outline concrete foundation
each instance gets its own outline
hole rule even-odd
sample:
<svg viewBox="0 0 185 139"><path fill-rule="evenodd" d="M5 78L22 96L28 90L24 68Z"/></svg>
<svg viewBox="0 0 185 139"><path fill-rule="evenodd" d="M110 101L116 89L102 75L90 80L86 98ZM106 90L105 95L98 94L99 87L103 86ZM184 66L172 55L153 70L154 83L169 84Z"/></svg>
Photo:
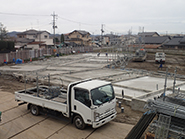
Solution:
<svg viewBox="0 0 185 139"><path fill-rule="evenodd" d="M146 111L143 108L147 100L161 95L163 92L165 80L164 73L159 73L149 72L144 70L128 69L115 69L115 67L108 66L106 65L110 65L111 59L116 55L109 55L106 57L105 53L101 53L99 58L96 53L88 53L82 54L72 55L46 59L39 61L35 61L18 65L10 66L6 66L0 67L0 74L13 74L16 76L22 76L22 79L24 74L27 74L27 78L30 80L36 80L36 72L40 76L45 76L50 75L50 80L52 85L63 86L61 85L67 86L71 82L72 82L89 78L106 80L112 82L115 91L116 97L122 98L122 90L124 90L124 100L127 101L130 106L134 109L142 111ZM170 76L167 81L167 90L166 94L170 94L169 89L172 89L174 81L172 77ZM176 90L179 86L180 89L185 91L185 82L178 78L176 81ZM46 83L49 81L45 78L39 78L41 83ZM6 105L12 105L10 103Z"/></svg>

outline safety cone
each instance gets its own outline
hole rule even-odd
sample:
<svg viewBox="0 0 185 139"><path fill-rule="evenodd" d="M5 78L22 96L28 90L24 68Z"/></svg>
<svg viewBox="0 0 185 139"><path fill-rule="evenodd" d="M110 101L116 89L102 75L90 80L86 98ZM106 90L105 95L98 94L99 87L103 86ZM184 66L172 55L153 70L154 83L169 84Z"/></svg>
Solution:
<svg viewBox="0 0 185 139"><path fill-rule="evenodd" d="M30 57L30 62L32 62L32 57Z"/></svg>

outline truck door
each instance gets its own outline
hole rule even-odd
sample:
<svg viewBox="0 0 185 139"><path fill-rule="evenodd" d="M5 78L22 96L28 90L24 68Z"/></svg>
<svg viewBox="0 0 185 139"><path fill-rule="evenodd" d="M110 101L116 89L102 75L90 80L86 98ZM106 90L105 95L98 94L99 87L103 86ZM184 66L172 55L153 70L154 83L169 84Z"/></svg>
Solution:
<svg viewBox="0 0 185 139"><path fill-rule="evenodd" d="M77 113L81 116L86 124L90 123L89 124L92 122L91 117L92 113L91 115L91 108L90 110L91 104L89 93L89 91L84 89L78 88L74 88L74 93L73 93L71 103L72 103L71 108L72 112Z"/></svg>

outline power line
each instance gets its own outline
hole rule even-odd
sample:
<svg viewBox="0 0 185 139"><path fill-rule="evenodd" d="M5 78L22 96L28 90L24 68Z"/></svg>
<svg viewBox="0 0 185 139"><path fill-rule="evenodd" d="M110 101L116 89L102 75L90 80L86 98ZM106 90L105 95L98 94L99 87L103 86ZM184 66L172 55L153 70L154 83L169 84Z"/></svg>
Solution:
<svg viewBox="0 0 185 139"><path fill-rule="evenodd" d="M0 14L14 16L51 16L49 15L44 15L30 14L26 14L12 13L8 13L0 12ZM92 26L99 25L99 24L85 23L77 21L76 21L69 19L59 16L58 17L58 18L71 22L85 25L91 25Z"/></svg>
<svg viewBox="0 0 185 139"><path fill-rule="evenodd" d="M82 22L76 21L62 17L58 16L59 18L70 22L81 24L85 25L96 26L100 24L85 23Z"/></svg>
<svg viewBox="0 0 185 139"><path fill-rule="evenodd" d="M43 15L29 14L24 14L10 13L6 13L0 12L0 14L8 15L15 16L50 16L48 15Z"/></svg>

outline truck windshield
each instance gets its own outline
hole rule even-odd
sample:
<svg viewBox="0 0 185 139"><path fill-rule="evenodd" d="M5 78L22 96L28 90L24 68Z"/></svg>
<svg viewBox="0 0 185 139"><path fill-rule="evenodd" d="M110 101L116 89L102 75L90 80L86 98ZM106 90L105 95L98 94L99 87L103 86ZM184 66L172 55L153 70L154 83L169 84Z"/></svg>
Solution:
<svg viewBox="0 0 185 139"><path fill-rule="evenodd" d="M108 84L110 85L107 85L91 90L91 94L92 100L94 105L100 105L113 99L114 99L115 95L114 97L114 91L112 85Z"/></svg>

